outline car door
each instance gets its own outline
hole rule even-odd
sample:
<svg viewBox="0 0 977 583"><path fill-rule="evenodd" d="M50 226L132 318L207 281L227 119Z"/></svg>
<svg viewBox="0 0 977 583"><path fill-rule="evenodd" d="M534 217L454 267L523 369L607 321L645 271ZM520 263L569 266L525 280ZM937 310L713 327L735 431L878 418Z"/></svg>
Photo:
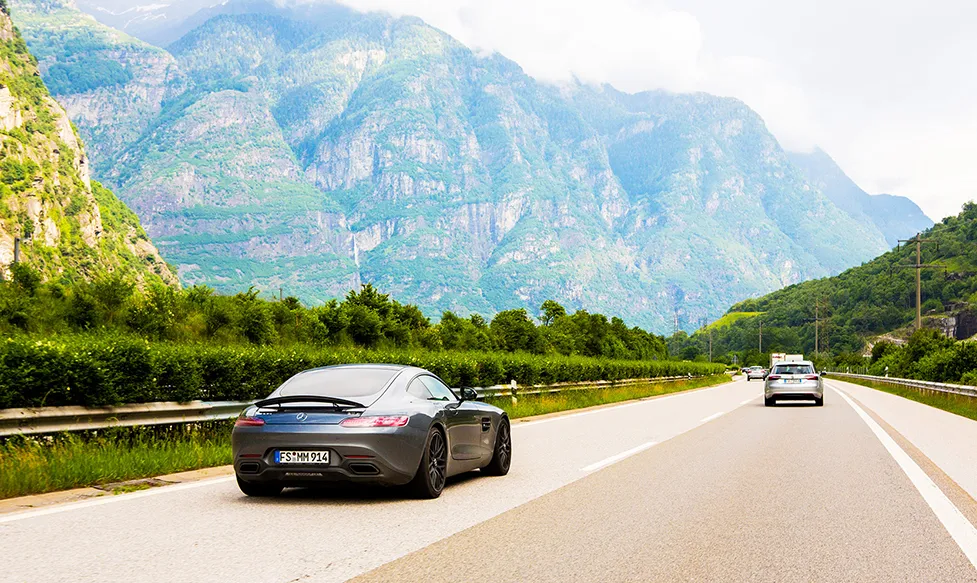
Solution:
<svg viewBox="0 0 977 583"><path fill-rule="evenodd" d="M480 443L480 428L479 409L472 402L461 402L447 386L435 377L425 375L420 378L435 400L444 400L448 402L445 408L447 429L452 458L456 460L477 460L481 458Z"/></svg>

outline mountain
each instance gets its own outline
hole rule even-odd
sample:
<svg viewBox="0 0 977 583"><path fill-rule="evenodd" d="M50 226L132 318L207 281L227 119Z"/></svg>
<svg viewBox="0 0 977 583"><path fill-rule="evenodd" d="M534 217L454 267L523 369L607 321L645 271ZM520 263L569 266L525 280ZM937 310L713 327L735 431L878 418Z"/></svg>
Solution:
<svg viewBox="0 0 977 583"><path fill-rule="evenodd" d="M629 95L607 87L542 85L501 55L482 56L416 18L361 12L323 3L244 10L224 8L163 51L110 28L56 0L15 3L29 42L44 54L42 74L62 66L114 61L122 67L105 87L66 85L58 95L84 136L98 143L95 169L139 215L168 261L178 265L182 280L232 292L253 284L266 292L282 288L310 303L334 297L367 280L435 315L443 310L486 313L522 306L535 311L544 299L555 298L569 307L628 315L629 321L661 332L716 316L737 299L839 271L878 255L888 247L879 227L843 212L820 188L810 185L754 112L739 101L704 94L680 95L658 92ZM72 34L88 43L79 52Z"/></svg>
<svg viewBox="0 0 977 583"><path fill-rule="evenodd" d="M818 148L808 153L789 152L790 161L801 171L808 182L826 194L839 208L858 220L875 225L884 235L888 244L892 247L898 245L899 238L904 238L932 227L933 223L916 204L907 198L885 194L870 195L855 184L831 158L822 150Z"/></svg>
<svg viewBox="0 0 977 583"><path fill-rule="evenodd" d="M916 264L915 245L894 249L865 264L849 269L837 276L797 284L761 297L740 302L732 307L724 320L728 325L713 329L714 348L718 355L729 350L743 351L757 348L759 321L763 322L764 345L766 350L812 353L814 349L814 317L821 317L820 348L860 353L867 340L912 325L915 318L915 271L906 267ZM947 218L922 233L925 238L934 241L923 246L923 262L947 268L922 270L923 324L966 339L977 333L977 205L969 202L959 216Z"/></svg>
<svg viewBox="0 0 977 583"><path fill-rule="evenodd" d="M142 229L136 216L107 189L90 179L88 163L82 144L63 109L49 94L38 72L37 63L7 13L6 5L0 5L0 150L0 265L4 273L14 258L14 239L23 239L23 260L40 271L44 278L90 278L106 271L122 271L141 279L177 284L176 279Z"/></svg>

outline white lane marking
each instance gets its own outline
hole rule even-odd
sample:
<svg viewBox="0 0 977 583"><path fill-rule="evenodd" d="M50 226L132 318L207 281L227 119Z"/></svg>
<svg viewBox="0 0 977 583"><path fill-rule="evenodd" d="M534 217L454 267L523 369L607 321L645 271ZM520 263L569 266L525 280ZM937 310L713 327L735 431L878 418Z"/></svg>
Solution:
<svg viewBox="0 0 977 583"><path fill-rule="evenodd" d="M717 413L709 416L700 420L699 424L705 424L718 418L725 414L725 412L719 412Z"/></svg>
<svg viewBox="0 0 977 583"><path fill-rule="evenodd" d="M900 446L896 443L888 433L843 391L833 386L828 385L850 405L869 427L908 477L974 567L977 568L977 530L931 479Z"/></svg>
<svg viewBox="0 0 977 583"><path fill-rule="evenodd" d="M517 420L512 426L513 430L520 427L536 427L551 422L571 419L594 414L618 410L629 407L645 404L659 403L673 398L689 396L699 394L717 389L729 387L732 383L724 383L724 384L699 390L683 391L651 399L646 398L635 402L628 402L617 405L595 409L533 421L526 421L520 422Z"/></svg>
<svg viewBox="0 0 977 583"><path fill-rule="evenodd" d="M659 442L651 441L610 457L587 466L580 470L584 472L592 472L603 468L623 460L634 455L650 448L657 444Z"/></svg>
<svg viewBox="0 0 977 583"><path fill-rule="evenodd" d="M66 504L54 505L50 507L7 514L0 516L0 523L6 523L31 518L91 507L99 506L115 502L127 501L165 493L169 493L229 482L235 479L231 477L222 477L192 482L159 487L137 492L118 495L107 494L101 497Z"/></svg>
<svg viewBox="0 0 977 583"><path fill-rule="evenodd" d="M741 402L740 405L745 405L755 400L758 397L751 397Z"/></svg>

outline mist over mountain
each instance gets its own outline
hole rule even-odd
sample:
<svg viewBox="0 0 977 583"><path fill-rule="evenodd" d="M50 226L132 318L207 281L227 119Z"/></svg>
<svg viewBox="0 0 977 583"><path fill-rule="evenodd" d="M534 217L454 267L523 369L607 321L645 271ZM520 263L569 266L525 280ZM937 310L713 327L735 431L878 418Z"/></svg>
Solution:
<svg viewBox="0 0 977 583"><path fill-rule="evenodd" d="M855 219L874 224L883 234L890 247L898 246L898 240L933 227L933 221L923 213L917 205L908 198L886 194L870 195L855 184L834 161L820 148L808 153L789 153L790 160L803 173L806 180L813 186L825 193L835 205Z"/></svg>
<svg viewBox="0 0 977 583"><path fill-rule="evenodd" d="M502 55L481 56L418 19L359 13L330 3L289 7L229 5L207 9L209 18L162 50L104 25L65 3L16 2L13 14L39 60L44 79L58 78L56 95L90 144L94 170L138 213L166 260L178 266L181 280L233 292L253 285L268 292L280 288L309 302L323 301L367 280L434 315L443 310L486 313L523 306L534 313L543 299L556 299L568 306L624 316L629 322L664 332L676 325L689 329L724 312L733 301L855 266L887 250L887 238L908 236L921 213L910 201L868 197L878 208L849 204L836 185L783 151L757 114L737 100L704 94L622 93L610 87L540 84ZM64 70L99 71L96 75L65 75Z"/></svg>

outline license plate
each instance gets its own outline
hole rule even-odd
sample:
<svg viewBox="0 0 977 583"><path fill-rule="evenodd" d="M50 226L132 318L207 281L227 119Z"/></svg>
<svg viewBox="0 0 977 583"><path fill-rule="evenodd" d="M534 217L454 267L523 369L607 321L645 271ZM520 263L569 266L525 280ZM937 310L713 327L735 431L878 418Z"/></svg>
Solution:
<svg viewBox="0 0 977 583"><path fill-rule="evenodd" d="M304 464L325 465L329 465L329 451L289 451L276 451L274 458L276 464Z"/></svg>
<svg viewBox="0 0 977 583"><path fill-rule="evenodd" d="M786 378L785 383L790 384L800 384L802 380L798 379L787 379Z"/></svg>

